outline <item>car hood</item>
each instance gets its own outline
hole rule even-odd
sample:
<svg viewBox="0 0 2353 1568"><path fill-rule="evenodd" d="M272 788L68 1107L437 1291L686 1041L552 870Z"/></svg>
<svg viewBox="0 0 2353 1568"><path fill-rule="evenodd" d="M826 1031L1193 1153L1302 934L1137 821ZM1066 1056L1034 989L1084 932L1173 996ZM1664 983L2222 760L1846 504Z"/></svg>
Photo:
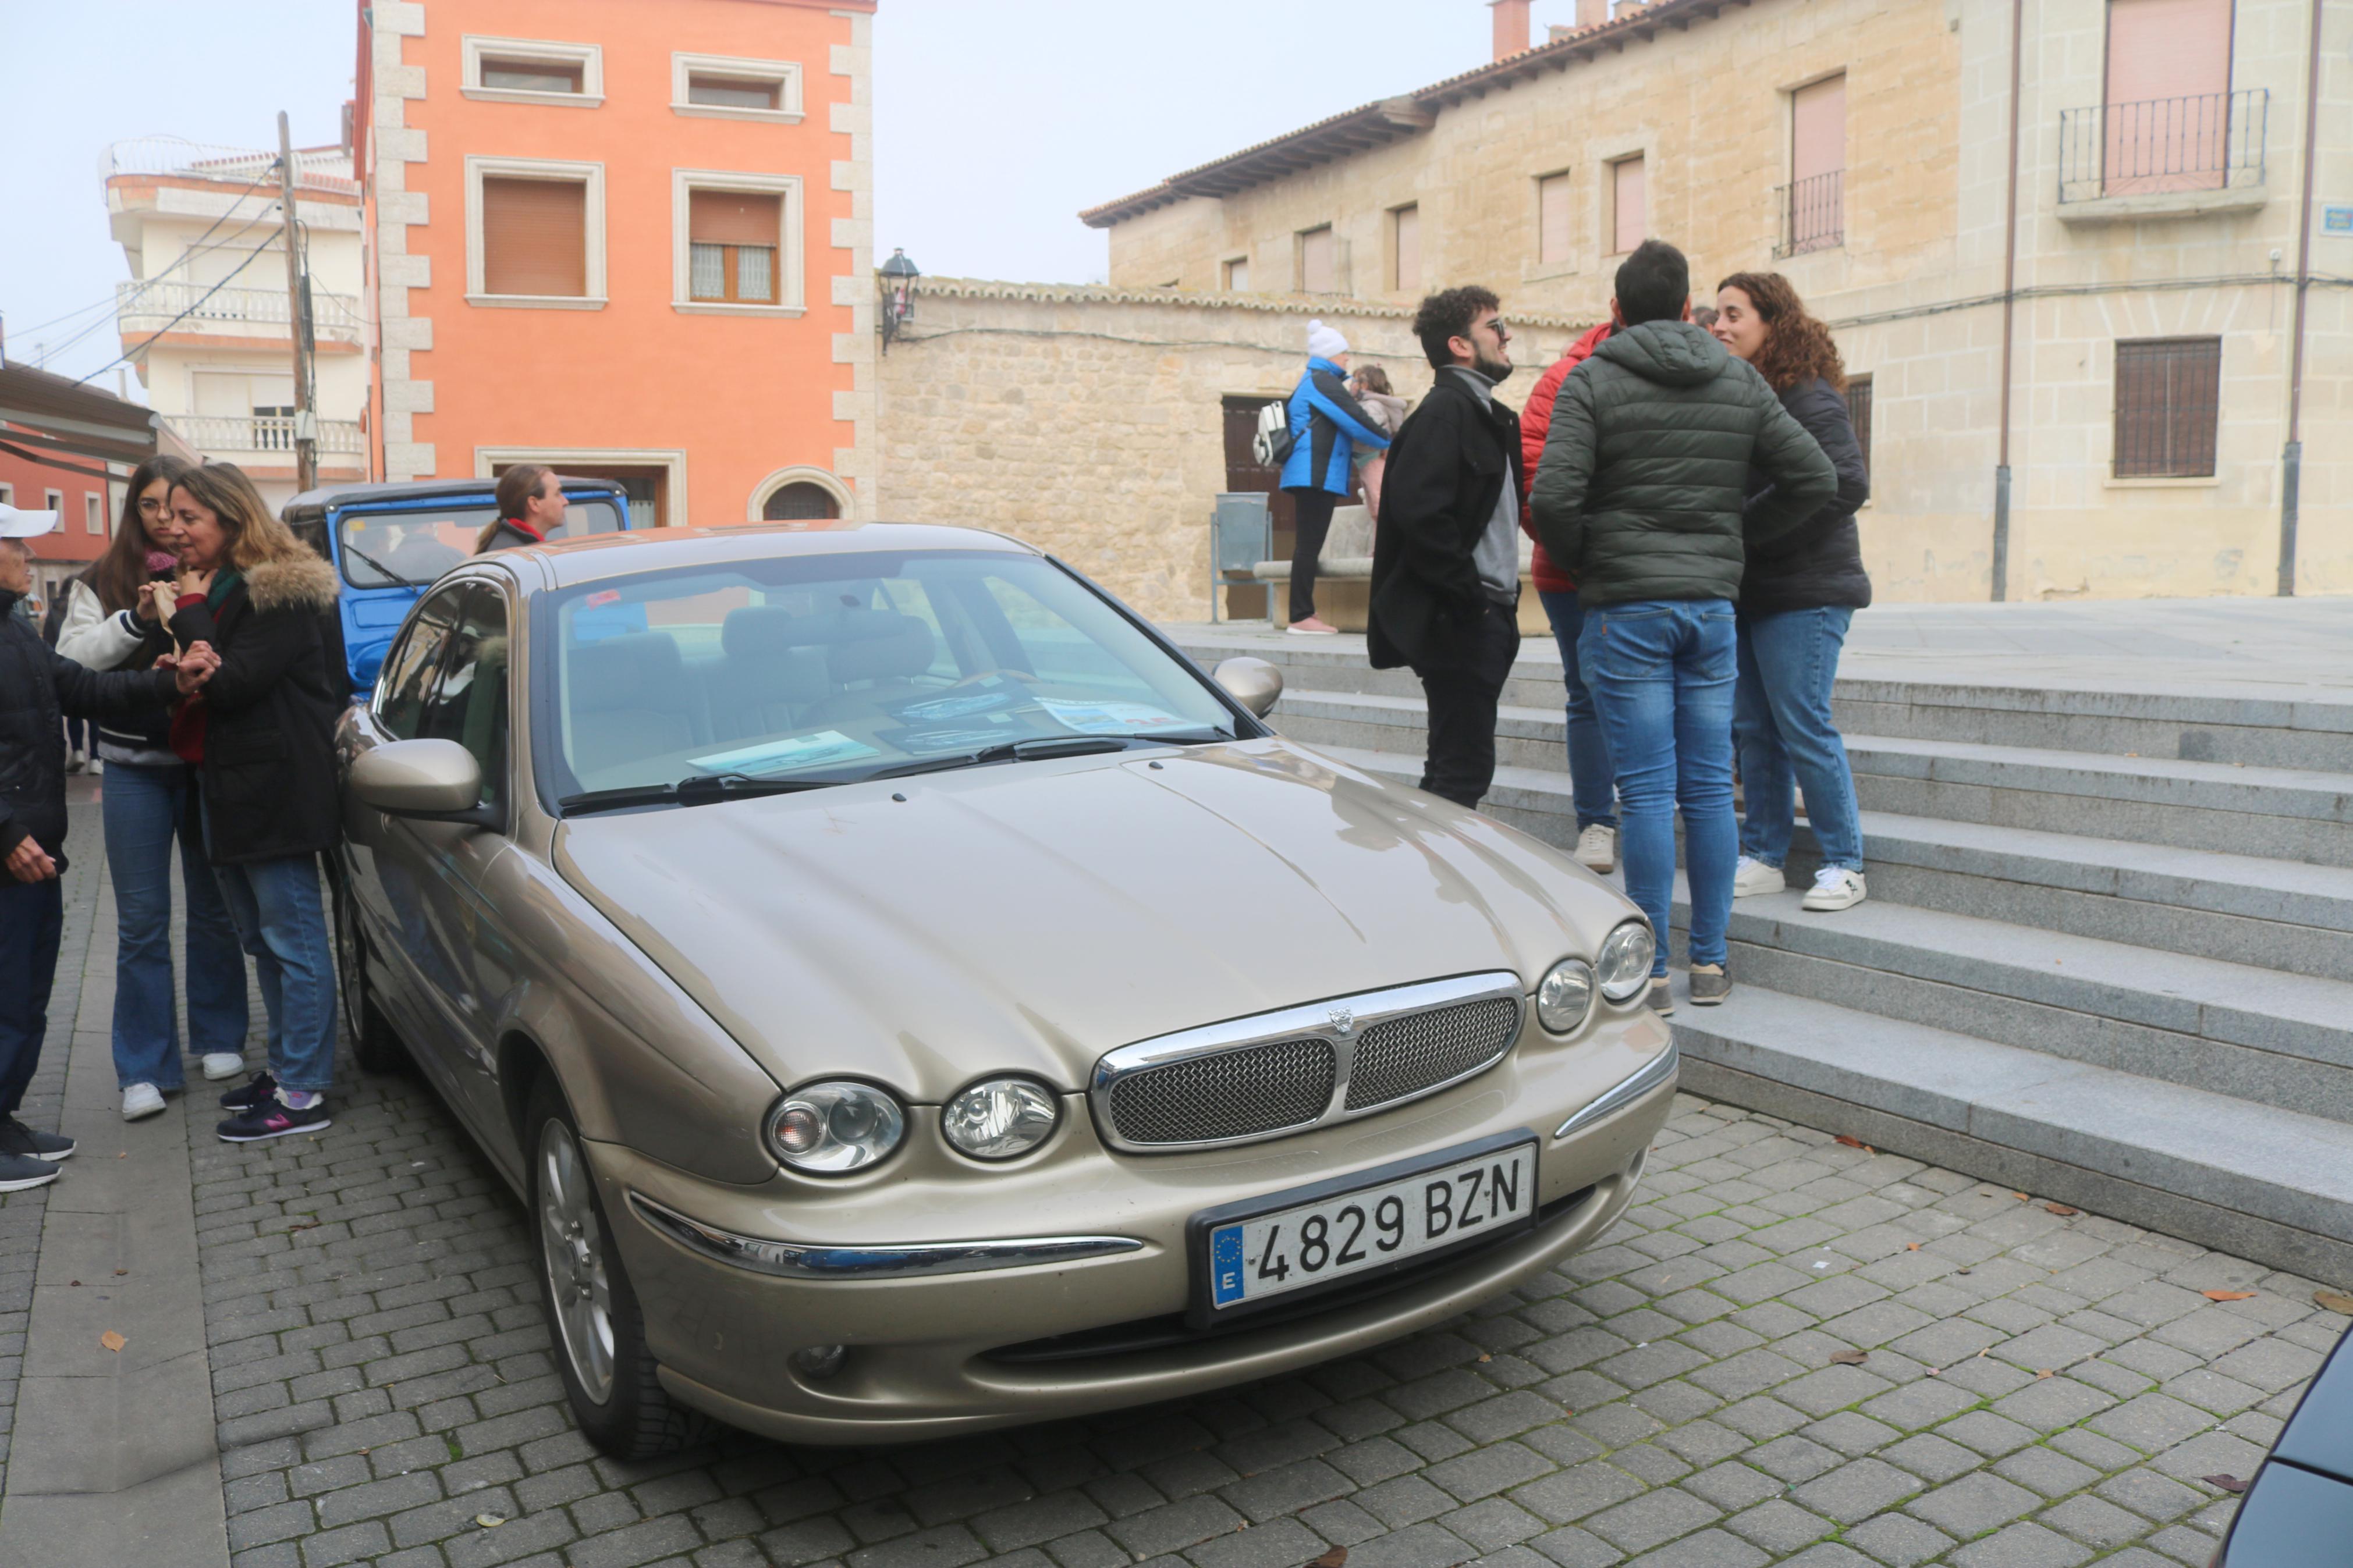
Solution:
<svg viewBox="0 0 2353 1568"><path fill-rule="evenodd" d="M1082 1089L1102 1053L1141 1038L1314 1000L1459 973L1509 969L1528 987L1560 956L1591 953L1634 906L1549 847L1445 801L1364 774L1280 739L1178 752L1018 763L704 806L580 817L564 824L553 849L559 871L786 1086L837 1074L871 1079L929 1104L987 1072L1028 1071L1067 1091Z"/></svg>

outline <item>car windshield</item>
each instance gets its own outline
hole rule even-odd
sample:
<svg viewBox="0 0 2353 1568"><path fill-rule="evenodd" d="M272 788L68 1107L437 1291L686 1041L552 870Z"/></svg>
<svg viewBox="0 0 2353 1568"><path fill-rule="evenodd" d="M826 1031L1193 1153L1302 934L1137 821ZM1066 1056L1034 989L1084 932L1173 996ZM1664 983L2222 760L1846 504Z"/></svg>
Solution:
<svg viewBox="0 0 2353 1568"><path fill-rule="evenodd" d="M394 511L345 511L338 521L342 574L355 588L427 584L474 554L479 534L495 517L495 506L487 503ZM610 498L599 495L570 498L564 525L549 534L551 540L620 531L625 524L622 511Z"/></svg>
<svg viewBox="0 0 2353 1568"><path fill-rule="evenodd" d="M1041 558L993 552L895 552L806 555L608 580L538 596L533 612L536 769L556 800L705 779L844 782L955 765L962 759L1069 751L1069 746L1016 744L1093 737L1200 742L1230 737L1236 719L1202 679L1067 572Z"/></svg>

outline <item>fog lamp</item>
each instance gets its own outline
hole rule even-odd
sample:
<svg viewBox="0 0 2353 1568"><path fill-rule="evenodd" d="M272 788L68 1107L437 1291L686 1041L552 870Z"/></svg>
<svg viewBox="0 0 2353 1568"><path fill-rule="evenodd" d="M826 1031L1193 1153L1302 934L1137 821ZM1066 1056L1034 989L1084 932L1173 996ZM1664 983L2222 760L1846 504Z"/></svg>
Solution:
<svg viewBox="0 0 2353 1568"><path fill-rule="evenodd" d="M846 1345L836 1344L806 1347L794 1352L789 1359L794 1369L806 1379L818 1381L829 1378L839 1373L846 1362Z"/></svg>

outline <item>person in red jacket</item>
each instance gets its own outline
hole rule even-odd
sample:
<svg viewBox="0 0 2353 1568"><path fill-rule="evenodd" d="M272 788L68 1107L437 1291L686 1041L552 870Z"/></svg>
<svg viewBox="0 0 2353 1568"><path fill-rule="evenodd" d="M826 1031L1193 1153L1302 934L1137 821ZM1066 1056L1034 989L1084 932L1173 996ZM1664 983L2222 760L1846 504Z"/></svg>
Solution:
<svg viewBox="0 0 2353 1568"><path fill-rule="evenodd" d="M1578 835L1575 854L1580 864L1601 875L1616 866L1618 818L1614 795L1615 768L1577 658L1577 643L1584 623L1575 583L1549 557L1539 540L1533 551L1532 577L1561 654L1567 694L1567 752ZM1582 335L1537 381L1522 413L1520 428L1525 462L1524 489L1532 482L1543 453L1556 399L1565 379L1613 330L1606 320ZM1520 514L1522 529L1535 538L1525 493Z"/></svg>

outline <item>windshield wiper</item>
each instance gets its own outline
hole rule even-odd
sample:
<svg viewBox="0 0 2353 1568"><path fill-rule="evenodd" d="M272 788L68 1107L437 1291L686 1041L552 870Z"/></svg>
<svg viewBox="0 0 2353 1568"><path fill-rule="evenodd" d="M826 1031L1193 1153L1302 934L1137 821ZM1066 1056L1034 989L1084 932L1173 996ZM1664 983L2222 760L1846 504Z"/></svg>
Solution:
<svg viewBox="0 0 2353 1568"><path fill-rule="evenodd" d="M712 775L697 775L669 784L627 786L583 793L561 798L557 804L566 816L607 810L650 805L702 805L725 800L823 788L847 782L839 779L786 778L760 778L740 773L725 773Z"/></svg>
<svg viewBox="0 0 2353 1568"><path fill-rule="evenodd" d="M1236 739L1231 733L1212 727L1195 730L1161 731L1127 735L1077 735L1031 738L987 747L975 751L895 765L864 775L868 779L895 778L1003 762L1041 760L1124 751L1138 746L1208 743Z"/></svg>
<svg viewBox="0 0 2353 1568"><path fill-rule="evenodd" d="M349 541L343 542L344 550L356 556L385 579L385 583L379 585L418 585L396 573Z"/></svg>

